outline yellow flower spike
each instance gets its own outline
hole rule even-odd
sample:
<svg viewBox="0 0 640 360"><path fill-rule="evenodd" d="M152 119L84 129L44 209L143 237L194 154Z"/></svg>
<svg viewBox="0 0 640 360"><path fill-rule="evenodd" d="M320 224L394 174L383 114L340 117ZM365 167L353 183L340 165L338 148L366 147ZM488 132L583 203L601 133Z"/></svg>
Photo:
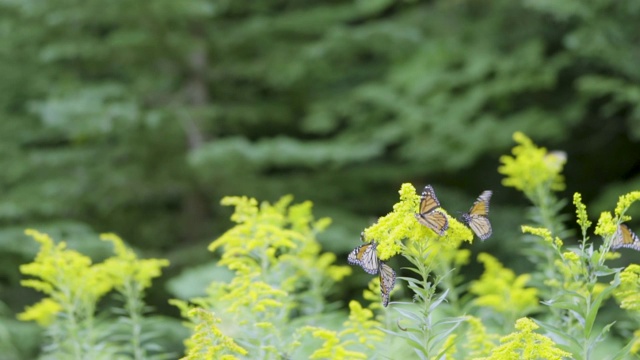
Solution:
<svg viewBox="0 0 640 360"><path fill-rule="evenodd" d="M544 228L537 228L529 226L524 225L520 227L523 233L527 233L538 236L542 238L548 243L553 244L553 238L550 231L548 229Z"/></svg>
<svg viewBox="0 0 640 360"><path fill-rule="evenodd" d="M244 197L226 197L220 202L224 205L235 206L234 219L238 224L210 244L209 251L223 250L219 264L227 267L238 275L261 274L263 281L286 291L294 291L301 281L310 281L318 286L326 286L320 281L311 281L310 278L340 280L352 272L351 267L334 265L336 259L335 255L328 253L322 254L320 246L314 236L331 222L327 219L314 220L312 214L312 203L308 201L298 204L292 204L293 197L288 194L272 205L264 201L259 207L256 199Z"/></svg>
<svg viewBox="0 0 640 360"><path fill-rule="evenodd" d="M631 264L620 273L620 285L614 292L614 297L620 304L621 308L634 312L640 312L640 265L636 264Z"/></svg>
<svg viewBox="0 0 640 360"><path fill-rule="evenodd" d="M634 354L638 355L640 352L640 330L635 330L633 336L633 343L631 349L631 353Z"/></svg>
<svg viewBox="0 0 640 360"><path fill-rule="evenodd" d="M190 309L188 316L196 322L194 329L194 334L189 340L186 356L180 360L206 360L221 359L225 357L230 359L235 358L232 354L247 355L248 351L235 343L233 339L222 333L218 326L221 320L215 317L213 313L199 308Z"/></svg>
<svg viewBox="0 0 640 360"><path fill-rule="evenodd" d="M113 233L104 233L99 236L102 241L108 241L112 243L114 247L114 252L119 259L126 260L135 260L136 256L134 252L126 246L124 242L120 237Z"/></svg>
<svg viewBox="0 0 640 360"><path fill-rule="evenodd" d="M25 311L17 315L17 318L22 321L36 321L41 327L46 327L52 324L57 314L61 312L62 308L60 304L49 298L44 298L39 302L31 306L27 306Z"/></svg>
<svg viewBox="0 0 640 360"><path fill-rule="evenodd" d="M20 281L20 284L24 287L28 287L48 295L51 295L55 293L55 290L51 283L33 279L24 280ZM32 271L24 270L30 267L25 266L20 268L23 274L28 274L32 273L37 274L37 271Z"/></svg>
<svg viewBox="0 0 640 360"><path fill-rule="evenodd" d="M576 208L577 222L581 228L585 231L591 226L592 222L588 218L586 207L582 201L581 194L576 192L573 197L573 203Z"/></svg>
<svg viewBox="0 0 640 360"><path fill-rule="evenodd" d="M236 208L235 212L231 217L232 222L240 223L245 222L250 219L257 215L258 211L258 204L257 200L253 198L243 197L238 197L228 196L230 197L225 197L221 200L221 204L225 206L235 206Z"/></svg>
<svg viewBox="0 0 640 360"><path fill-rule="evenodd" d="M534 332L538 327L533 321L527 318L522 318L517 320L515 326L516 332L510 334L505 336L500 339L501 345L494 348L489 356L481 359L486 360L512 360L527 359L532 360L536 359L545 360L561 360L565 358L571 357L571 354L558 348L556 344L550 338Z"/></svg>
<svg viewBox="0 0 640 360"><path fill-rule="evenodd" d="M500 262L492 256L486 253L480 253L477 259L485 265L485 270L480 279L472 282L470 288L470 292L478 296L474 302L479 306L491 307L497 311L506 314L523 314L529 312L538 305L537 288L524 288L531 276L527 274L516 276L512 270L504 268Z"/></svg>
<svg viewBox="0 0 640 360"><path fill-rule="evenodd" d="M468 316L466 320L469 325L469 328L466 333L467 340L464 344L463 347L468 350L468 358L475 359L488 355L495 346L494 342L497 338L497 335L491 334L487 334L486 328L478 317Z"/></svg>
<svg viewBox="0 0 640 360"><path fill-rule="evenodd" d="M571 251L567 251L563 253L563 258L566 260L571 262L578 263L580 262L580 256L575 253Z"/></svg>
<svg viewBox="0 0 640 360"><path fill-rule="evenodd" d="M152 279L161 276L161 268L169 265L169 261L165 259L139 259L133 250L127 247L123 240L113 233L105 233L100 236L101 240L113 243L115 256L107 259L103 264L97 264L100 269L110 276L115 287L121 292L132 283L138 283L140 291L150 287Z"/></svg>
<svg viewBox="0 0 640 360"><path fill-rule="evenodd" d="M372 277L368 284L368 288L363 291L363 298L370 302L368 308L372 310L381 310L385 308L381 305L380 296L380 283L379 276L374 276L376 277ZM392 291L391 295L395 291L396 287Z"/></svg>
<svg viewBox="0 0 640 360"><path fill-rule="evenodd" d="M384 337L384 333L379 328L383 326L377 321L373 319L373 312L367 308L363 308L359 302L353 300L349 302L350 314L349 318L344 324L345 328L344 333L352 333L358 337L360 343L371 345L372 348L375 343L381 341Z"/></svg>
<svg viewBox="0 0 640 360"><path fill-rule="evenodd" d="M29 229L25 233L41 244L41 248L32 263L21 265L19 270L24 274L39 278L39 280L31 279L23 281L23 285L32 287L47 294L56 302L62 305L69 304L69 308L78 308L84 306L90 308L94 306L101 297L111 290L113 285L107 275L100 271L100 266L92 265L91 259L73 250L66 249L66 244L62 242L55 244L48 235Z"/></svg>
<svg viewBox="0 0 640 360"><path fill-rule="evenodd" d="M459 335L455 334L450 334L445 340L441 348L444 352L440 358L437 359L451 360L456 359L455 355L457 352L456 341ZM435 360L435 357L431 359Z"/></svg>
<svg viewBox="0 0 640 360"><path fill-rule="evenodd" d="M555 153L548 153L546 149L537 147L527 136L520 132L516 132L513 136L514 141L519 144L512 149L513 156L502 156L499 161L503 164L498 168L498 172L506 176L502 182L505 187L513 187L528 194L532 193L540 186L547 186L552 190L558 191L563 190L565 186L563 177L561 173L564 165L564 161L560 155Z"/></svg>
<svg viewBox="0 0 640 360"><path fill-rule="evenodd" d="M453 263L454 263L454 266L459 267L469 264L470 260L471 252L469 249L458 249L460 250L456 251Z"/></svg>
<svg viewBox="0 0 640 360"><path fill-rule="evenodd" d="M617 225L610 212L602 212L597 223L594 233L603 237L609 237L614 234L617 230Z"/></svg>
<svg viewBox="0 0 640 360"><path fill-rule="evenodd" d="M370 309L364 308L356 301L349 302L350 314L349 318L344 324L344 330L339 332L308 326L300 330L303 332L311 333L314 338L324 339L323 345L311 354L310 359L366 359L369 357L365 353L354 349L365 347L366 348L372 348L383 339L384 333L380 330L381 324L373 319L373 313Z"/></svg>
<svg viewBox="0 0 640 360"><path fill-rule="evenodd" d="M384 261L402 252L402 241L408 239L414 241L436 241L451 248L457 248L462 241L472 241L473 237L471 230L453 218L447 215L449 223L449 228L444 236L439 237L430 229L418 223L414 215L418 210L420 199L414 186L408 183L403 183L399 191L400 201L393 206L393 211L382 217L373 225L364 230L366 241L375 240L378 244L377 249L378 257ZM441 212L447 212L440 208Z"/></svg>
<svg viewBox="0 0 640 360"><path fill-rule="evenodd" d="M627 209L636 201L640 200L640 191L633 191L629 193L620 196L616 206L615 213L617 218L622 218ZM624 218L622 221L626 221Z"/></svg>
<svg viewBox="0 0 640 360"><path fill-rule="evenodd" d="M554 246L559 249L562 248L563 244L563 241L558 237L556 237L553 242Z"/></svg>
<svg viewBox="0 0 640 360"><path fill-rule="evenodd" d="M393 211L385 216L380 217L375 224L364 230L365 237L366 241L374 240L378 243L377 250L378 256L381 260L385 261L398 254L402 251L402 245L401 241L408 238L414 238L422 237L420 226L413 215L416 211L420 197L416 193L415 188L410 184L406 183L401 186L400 193L400 201L393 206Z"/></svg>
<svg viewBox="0 0 640 360"><path fill-rule="evenodd" d="M622 255L618 252L608 252L604 254L604 259L607 260L612 260L619 259L621 256Z"/></svg>

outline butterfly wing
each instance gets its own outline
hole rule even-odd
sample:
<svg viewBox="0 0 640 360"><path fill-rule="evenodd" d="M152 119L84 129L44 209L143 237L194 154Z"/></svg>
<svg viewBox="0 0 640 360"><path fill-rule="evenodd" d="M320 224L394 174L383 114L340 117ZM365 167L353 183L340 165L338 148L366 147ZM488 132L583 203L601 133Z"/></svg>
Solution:
<svg viewBox="0 0 640 360"><path fill-rule="evenodd" d="M390 294L394 287L395 286L396 274L394 270L384 262L380 262L380 279L381 297L383 306L386 307L390 300Z"/></svg>
<svg viewBox="0 0 640 360"><path fill-rule="evenodd" d="M372 274L377 274L379 270L379 261L377 257L377 253L376 248L377 244L373 241L372 242L365 244L359 246L350 252L347 259L349 264L354 265L358 265L362 267L367 273Z"/></svg>
<svg viewBox="0 0 640 360"><path fill-rule="evenodd" d="M416 214L416 217L419 223L435 231L438 235L442 236L448 228L449 224L446 215L442 212L438 210L433 210L429 213L425 214Z"/></svg>
<svg viewBox="0 0 640 360"><path fill-rule="evenodd" d="M492 228L489 220L487 217L478 215L471 215L469 220L468 225L477 236L483 241L490 237L492 233Z"/></svg>
<svg viewBox="0 0 640 360"><path fill-rule="evenodd" d="M626 224L620 224L617 230L612 243L612 249L616 249L622 247L630 248L635 250L640 251L640 238L634 233L631 230Z"/></svg>
<svg viewBox="0 0 640 360"><path fill-rule="evenodd" d="M428 213L432 211L438 207L440 207L440 203L436 197L434 189L429 185L425 186L421 195L421 199L420 204L419 213L424 214Z"/></svg>
<svg viewBox="0 0 640 360"><path fill-rule="evenodd" d="M481 193L481 194L474 203L469 211L469 215L475 215L488 216L490 199L492 195L492 191L486 190Z"/></svg>
<svg viewBox="0 0 640 360"><path fill-rule="evenodd" d="M469 226L474 233L483 241L490 237L492 233L492 228L488 217L490 199L493 191L487 190L481 193L470 209L469 212L462 215L462 222Z"/></svg>
<svg viewBox="0 0 640 360"><path fill-rule="evenodd" d="M427 185L422 192L419 211L415 216L419 223L431 229L442 236L448 228L448 220L445 214L437 209L441 205L437 198L433 189L430 185Z"/></svg>

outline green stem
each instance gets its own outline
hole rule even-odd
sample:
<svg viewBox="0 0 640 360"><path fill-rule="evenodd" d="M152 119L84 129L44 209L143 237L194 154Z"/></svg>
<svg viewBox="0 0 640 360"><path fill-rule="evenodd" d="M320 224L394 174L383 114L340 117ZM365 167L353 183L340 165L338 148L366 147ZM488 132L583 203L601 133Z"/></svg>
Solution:
<svg viewBox="0 0 640 360"><path fill-rule="evenodd" d="M141 312L142 308L141 295L140 291L138 291L136 282L128 281L124 285L124 295L126 299L126 309L131 322L131 342L133 355L135 360L142 360L146 358L146 354L142 346L142 339L141 341L142 333L142 316Z"/></svg>
<svg viewBox="0 0 640 360"><path fill-rule="evenodd" d="M70 306L67 304L65 311L67 319L68 338L71 344L71 349L73 354L73 358L77 360L83 360L82 348L82 344L79 338L79 326L77 318L74 310L74 306Z"/></svg>

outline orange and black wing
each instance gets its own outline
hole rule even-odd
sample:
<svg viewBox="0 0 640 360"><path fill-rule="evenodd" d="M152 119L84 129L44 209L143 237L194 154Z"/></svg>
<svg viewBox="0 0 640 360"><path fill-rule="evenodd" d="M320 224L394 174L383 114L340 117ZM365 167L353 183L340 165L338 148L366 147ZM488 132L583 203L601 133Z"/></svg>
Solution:
<svg viewBox="0 0 640 360"><path fill-rule="evenodd" d="M488 217L490 199L492 195L492 191L486 190L479 196L472 206L468 213L464 213L462 216L462 222L469 226L474 233L482 240L485 240L492 235L492 228Z"/></svg>
<svg viewBox="0 0 640 360"><path fill-rule="evenodd" d="M469 215L475 215L488 216L490 199L492 195L492 191L486 190L481 193L481 194L474 203L469 211Z"/></svg>
<svg viewBox="0 0 640 360"><path fill-rule="evenodd" d="M640 251L640 238L634 233L631 230L626 224L620 224L617 230L612 243L612 249L616 249L622 247L630 248L635 250Z"/></svg>
<svg viewBox="0 0 640 360"><path fill-rule="evenodd" d="M429 213L425 214L420 213L415 215L419 223L435 231L438 235L442 236L448 228L449 224L446 215L442 212L438 210L433 210Z"/></svg>
<svg viewBox="0 0 640 360"><path fill-rule="evenodd" d="M384 262L380 262L380 279L381 297L383 306L387 306L390 300L390 294L394 287L395 286L396 274L394 270Z"/></svg>
<svg viewBox="0 0 640 360"><path fill-rule="evenodd" d="M440 203L437 198L433 189L430 185L426 185L422 193L419 209L419 213L414 214L419 223L431 229L441 236L443 235L448 228L448 220L446 216L442 211L438 210Z"/></svg>
<svg viewBox="0 0 640 360"><path fill-rule="evenodd" d="M432 211L438 207L440 207L440 203L436 197L434 189L429 185L425 186L421 195L420 205L419 209L419 213L424 214L428 213Z"/></svg>
<svg viewBox="0 0 640 360"><path fill-rule="evenodd" d="M377 253L376 249L377 245L373 240L372 242L365 244L359 246L350 252L347 259L349 264L354 265L358 265L362 267L367 273L372 274L377 274L379 270L379 261L377 257Z"/></svg>

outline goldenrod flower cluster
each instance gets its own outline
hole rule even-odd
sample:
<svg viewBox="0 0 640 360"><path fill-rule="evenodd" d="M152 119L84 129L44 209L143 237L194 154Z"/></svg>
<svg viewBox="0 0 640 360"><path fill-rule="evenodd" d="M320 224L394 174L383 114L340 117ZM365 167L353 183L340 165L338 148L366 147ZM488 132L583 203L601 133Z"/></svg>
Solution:
<svg viewBox="0 0 640 360"><path fill-rule="evenodd" d="M488 357L484 358L480 358L477 360L519 360L523 359L532 360L561 360L564 358L570 358L571 354L558 348L554 342L549 338L543 335L533 332L540 327L528 318L521 318L516 321L516 332L505 336L500 339L501 344L493 349Z"/></svg>
<svg viewBox="0 0 640 360"><path fill-rule="evenodd" d="M535 308L538 303L537 288L525 288L526 283L530 280L530 274L524 274L517 276L512 270L503 267L501 263L494 257L486 253L482 253L478 255L478 260L485 265L485 270L480 279L471 283L470 292L478 296L474 302L479 306L483 306L492 308L501 313L510 314L526 314Z"/></svg>
<svg viewBox="0 0 640 360"><path fill-rule="evenodd" d="M206 297L190 300L204 311L214 311L219 317L218 330L225 336L242 340L243 348L254 358L276 358L295 351L300 342L288 340L292 332L302 337L303 331L290 328L290 316L293 310L302 315L315 315L323 310L325 294L332 284L351 273L351 267L335 265L335 254L322 252L315 236L329 225L329 218L315 220L312 214L312 205L309 201L292 205L292 196L286 196L273 204L265 202L260 204L256 199L244 197L224 197L221 204L236 207L231 219L237 224L209 245L209 251L222 250L218 264L225 266L234 272L234 276L230 282L215 281L209 286ZM226 353L217 350L195 334L186 341L188 358L204 351L221 356ZM329 344L333 344L332 332L315 327L313 336L326 338ZM183 309L188 307L184 301L173 300L173 304ZM341 335L349 337L354 334L347 332ZM357 312L352 304L352 313ZM198 323L193 323L194 330Z"/></svg>
<svg viewBox="0 0 640 360"><path fill-rule="evenodd" d="M566 161L566 156L559 152L548 152L545 148L537 147L527 136L520 132L515 132L512 138L519 144L512 149L513 156L504 155L500 159L503 165L499 167L498 172L506 176L502 183L505 187L513 187L527 194L531 194L541 187L556 191L564 190L564 177L561 173Z"/></svg>
<svg viewBox="0 0 640 360"><path fill-rule="evenodd" d="M420 197L411 183L403 183L399 191L400 201L393 206L393 211L384 216L379 218L375 224L364 230L366 239L375 239L378 244L377 249L379 258L384 261L402 252L403 248L402 240L427 242L433 247L430 252L431 257L437 257L443 248L454 249L448 256L456 256L455 250L460 246L462 241L472 242L473 236L471 230L451 216L447 216L449 224L449 228L444 236L439 237L431 230L417 222L414 216L419 206Z"/></svg>
<svg viewBox="0 0 640 360"><path fill-rule="evenodd" d="M40 250L33 262L21 266L20 270L23 274L32 276L37 279L22 280L21 284L26 287L30 287L47 295L40 303L30 307L17 317L22 320L33 320L44 326L51 324L58 312L73 313L79 313L83 316L90 316L93 312L96 302L113 288L115 284L102 266L93 265L90 258L75 251L66 248L66 242L61 242L57 244L46 234L30 229L25 232L41 245Z"/></svg>

